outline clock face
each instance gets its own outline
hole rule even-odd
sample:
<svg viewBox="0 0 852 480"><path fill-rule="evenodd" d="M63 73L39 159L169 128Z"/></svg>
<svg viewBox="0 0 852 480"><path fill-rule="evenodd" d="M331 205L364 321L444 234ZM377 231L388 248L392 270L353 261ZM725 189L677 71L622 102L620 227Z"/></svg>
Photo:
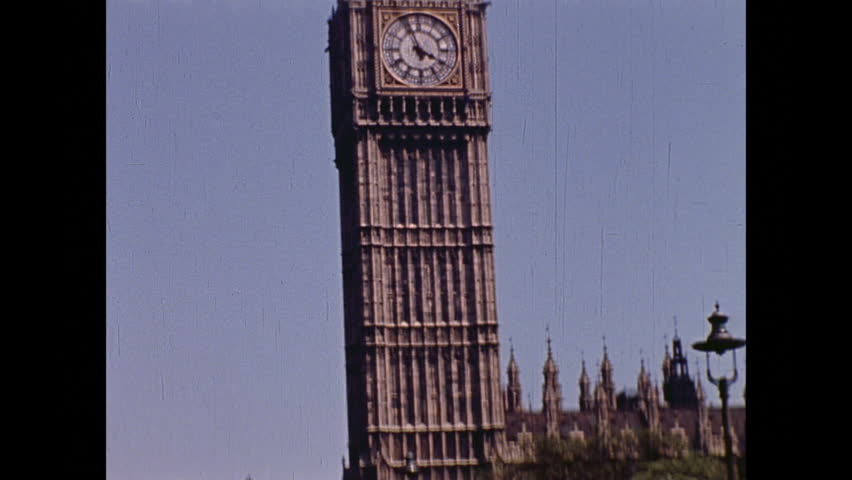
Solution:
<svg viewBox="0 0 852 480"><path fill-rule="evenodd" d="M432 86L445 81L453 71L458 58L456 38L447 25L433 16L419 13L401 16L390 24L385 33L382 42L382 58L388 69L402 82L417 86Z"/></svg>

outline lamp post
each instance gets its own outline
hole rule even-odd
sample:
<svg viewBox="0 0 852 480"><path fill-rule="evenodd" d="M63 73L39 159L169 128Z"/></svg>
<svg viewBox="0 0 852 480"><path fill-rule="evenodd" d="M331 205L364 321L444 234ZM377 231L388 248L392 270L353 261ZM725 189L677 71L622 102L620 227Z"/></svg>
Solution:
<svg viewBox="0 0 852 480"><path fill-rule="evenodd" d="M406 478L415 478L419 472L419 469L416 462L414 453L411 451L409 451L406 456L406 461L404 471Z"/></svg>
<svg viewBox="0 0 852 480"><path fill-rule="evenodd" d="M696 350L706 352L707 364L707 374L709 381L718 387L722 406L722 418L728 479L732 480L736 478L735 474L728 411L728 394L729 386L737 380L736 357L735 350L745 345L746 339L734 338L725 327L729 317L719 312L719 306L717 301L714 312L707 319L711 326L711 331L706 340L693 343L692 347ZM732 351L734 369L732 377L728 378L723 376L715 379L710 372L710 352L714 352L721 356L728 350Z"/></svg>

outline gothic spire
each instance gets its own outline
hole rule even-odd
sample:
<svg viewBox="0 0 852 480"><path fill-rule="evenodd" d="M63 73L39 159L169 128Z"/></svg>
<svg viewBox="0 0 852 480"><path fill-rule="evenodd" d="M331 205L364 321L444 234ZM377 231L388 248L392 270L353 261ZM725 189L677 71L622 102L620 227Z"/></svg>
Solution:
<svg viewBox="0 0 852 480"><path fill-rule="evenodd" d="M544 379L543 390L543 411L545 418L547 436L558 436L558 419L561 408L561 387L558 380L558 368L553 358L551 347L551 343L548 328L547 339L547 348L548 346L547 358L543 370Z"/></svg>
<svg viewBox="0 0 852 480"><path fill-rule="evenodd" d="M609 406L614 410L616 407L616 402L615 387L613 377L613 369L610 361L608 357L607 349L604 336L603 354L603 358L600 369L601 384L606 395Z"/></svg>
<svg viewBox="0 0 852 480"><path fill-rule="evenodd" d="M582 370L579 380L579 385L580 391L579 402L581 411L591 411L593 408L594 400L592 396L592 392L590 390L590 385L589 378L587 374L584 359L581 359Z"/></svg>
<svg viewBox="0 0 852 480"><path fill-rule="evenodd" d="M672 361L669 350L667 342L667 336L664 335L664 341L665 353L664 358L662 364L662 370L664 382L671 374L672 372L671 360Z"/></svg>
<svg viewBox="0 0 852 480"><path fill-rule="evenodd" d="M604 335L603 340L603 351L602 372L605 378L608 375L604 372L612 372L612 366L608 357L606 342Z"/></svg>
<svg viewBox="0 0 852 480"><path fill-rule="evenodd" d="M514 349L512 344L512 340L513 339L509 338L510 348L510 357L508 367L508 371L511 380L512 373L518 373L519 369L515 359L514 353Z"/></svg>
<svg viewBox="0 0 852 480"><path fill-rule="evenodd" d="M551 339L549 333L549 328L548 326L546 339L547 347L547 356L546 361L544 367L544 372L546 376L550 372L557 372L558 374L558 369L553 358L551 346Z"/></svg>
<svg viewBox="0 0 852 480"><path fill-rule="evenodd" d="M515 360L513 347L510 340L510 358L507 370L508 381L506 391L506 408L508 412L520 411L522 408L522 394L519 376L519 369Z"/></svg>
<svg viewBox="0 0 852 480"><path fill-rule="evenodd" d="M650 380L650 376L645 368L644 362L644 358L640 358L640 371L637 382L637 392L641 398L650 388L651 383Z"/></svg>

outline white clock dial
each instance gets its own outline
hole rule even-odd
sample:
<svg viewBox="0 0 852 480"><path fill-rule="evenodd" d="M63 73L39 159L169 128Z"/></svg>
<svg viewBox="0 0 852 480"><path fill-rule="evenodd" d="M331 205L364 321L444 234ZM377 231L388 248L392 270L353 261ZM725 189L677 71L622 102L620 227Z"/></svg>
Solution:
<svg viewBox="0 0 852 480"><path fill-rule="evenodd" d="M446 80L452 72L457 62L457 40L447 25L437 18L430 15L417 13L405 15L395 20L386 30L382 42L382 58L388 69L400 80L410 85L429 86L438 84Z"/></svg>

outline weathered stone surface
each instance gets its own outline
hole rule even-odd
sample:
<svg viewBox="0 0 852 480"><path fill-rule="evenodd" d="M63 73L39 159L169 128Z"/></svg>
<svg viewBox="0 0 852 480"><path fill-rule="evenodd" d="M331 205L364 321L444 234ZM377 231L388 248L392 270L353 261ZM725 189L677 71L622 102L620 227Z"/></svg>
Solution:
<svg viewBox="0 0 852 480"><path fill-rule="evenodd" d="M406 453L413 452L422 479L473 479L476 469L499 455L504 441L504 399L500 380L490 196L488 177L487 145L490 103L485 48L484 3L459 0L396 0L372 1L340 0L329 21L329 50L331 75L332 127L339 170L350 463L343 476L354 479L403 479ZM457 66L444 82L427 88L405 84L384 65L379 49L382 33L397 17L420 11L443 23L455 37L461 53Z"/></svg>

